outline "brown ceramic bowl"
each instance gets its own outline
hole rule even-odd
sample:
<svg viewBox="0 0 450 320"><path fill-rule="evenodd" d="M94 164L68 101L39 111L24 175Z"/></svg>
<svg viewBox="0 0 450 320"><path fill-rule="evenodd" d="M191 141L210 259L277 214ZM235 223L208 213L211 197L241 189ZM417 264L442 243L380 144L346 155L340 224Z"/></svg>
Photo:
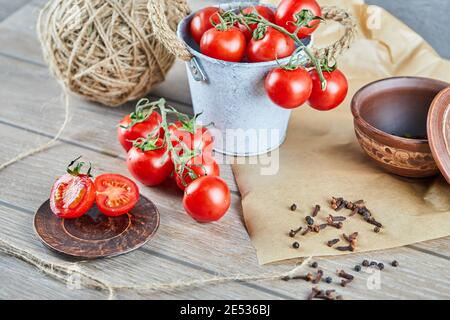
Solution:
<svg viewBox="0 0 450 320"><path fill-rule="evenodd" d="M435 96L442 90L449 86L450 84L434 79L415 77L397 77L385 79L368 84L359 90L353 98L351 105L354 121L355 132L359 143L372 160L391 173L407 177L427 177L437 174L439 170L433 158L427 139L427 117L429 108Z"/></svg>

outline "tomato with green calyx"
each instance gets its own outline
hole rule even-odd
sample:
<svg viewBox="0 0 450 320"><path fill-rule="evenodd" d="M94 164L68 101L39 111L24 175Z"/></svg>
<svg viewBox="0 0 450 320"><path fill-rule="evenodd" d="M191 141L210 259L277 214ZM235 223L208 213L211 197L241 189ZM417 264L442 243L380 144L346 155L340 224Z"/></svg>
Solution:
<svg viewBox="0 0 450 320"><path fill-rule="evenodd" d="M200 154L189 159L184 165L178 164L175 171L175 180L179 188L183 190L193 181L198 178L204 176L220 176L220 170L218 165L214 158L210 155L206 154Z"/></svg>
<svg viewBox="0 0 450 320"><path fill-rule="evenodd" d="M230 206L230 191L225 181L217 176L203 176L193 181L186 188L184 192L183 205L188 214L198 222L210 222L219 220L227 211Z"/></svg>
<svg viewBox="0 0 450 320"><path fill-rule="evenodd" d="M117 132L119 142L127 152L133 145L133 141L139 138L145 138L150 135L151 136L155 136L159 134L161 130L161 122L162 120L160 114L154 111L144 110L138 110L124 117L119 124Z"/></svg>
<svg viewBox="0 0 450 320"><path fill-rule="evenodd" d="M90 173L91 167L88 170L86 174L80 173L85 162L78 162L80 156L69 164L67 168L67 173L57 179L51 190L50 199L50 208L54 214L61 218L77 218L83 215L93 206L96 196L94 183L92 181Z"/></svg>
<svg viewBox="0 0 450 320"><path fill-rule="evenodd" d="M310 76L307 71L301 68L292 69L286 69L278 67L269 72L265 79L265 90L271 100L276 104L281 107L288 109L299 107L307 101L311 94L313 84Z"/></svg>
<svg viewBox="0 0 450 320"><path fill-rule="evenodd" d="M248 44L247 49L247 57L250 62L260 62L271 61L282 58L290 56L294 52L295 48L295 43L293 39L279 31L271 27L262 28L260 38L255 39L255 37L252 38ZM255 32L258 33L259 29Z"/></svg>
<svg viewBox="0 0 450 320"><path fill-rule="evenodd" d="M217 27L210 29L203 34L200 43L200 49L201 53L213 58L225 61L234 62L240 62L243 58L245 54L246 44L246 38L239 28L233 26L229 27Z"/></svg>
<svg viewBox="0 0 450 320"><path fill-rule="evenodd" d="M135 145L129 150L127 158L127 166L129 171L135 179L148 186L155 186L164 182L171 174L173 170L173 163L168 153L167 146L162 139L158 138L153 140L145 140L143 139L136 141Z"/></svg>
<svg viewBox="0 0 450 320"><path fill-rule="evenodd" d="M220 19L219 15L220 11L217 7L206 7L195 14L190 23L190 32L193 39L199 44L202 36L208 30L214 27L211 20L216 24L220 23Z"/></svg>
<svg viewBox="0 0 450 320"><path fill-rule="evenodd" d="M99 210L104 214L108 216L117 216L125 214L134 208L139 199L139 191L138 186L130 179L120 174L106 173L96 177L95 181L96 195L95 201Z"/></svg>
<svg viewBox="0 0 450 320"><path fill-rule="evenodd" d="M274 23L275 22L275 18L273 10L265 6L259 5L257 5L253 7L248 7L243 9L242 12L243 15L258 14L270 22ZM252 38L252 34L255 29L256 29L258 24L256 23L252 23L247 26L243 24L238 24L239 29L243 32L245 36L248 41Z"/></svg>
<svg viewBox="0 0 450 320"><path fill-rule="evenodd" d="M330 110L335 108L341 104L345 100L348 90L348 82L344 74L340 70L336 69L332 71L324 71L323 74L325 79L327 83L326 89L323 91L321 87L321 82L318 74L316 70L310 71L310 76L312 80L312 92L309 98L308 102L311 107L317 110L324 111Z"/></svg>
<svg viewBox="0 0 450 320"><path fill-rule="evenodd" d="M275 13L275 23L293 33L295 32L298 26L295 24L301 21L305 21L305 26L300 28L297 34L299 38L304 38L310 35L316 30L320 23L321 9L319 4L314 0L282 0L278 6ZM308 10L310 11L303 11Z"/></svg>
<svg viewBox="0 0 450 320"><path fill-rule="evenodd" d="M206 127L200 126L195 124L196 118L197 117L184 121L179 120L173 123L168 126L168 130L171 138L172 144L176 150L180 152L177 153L181 156L184 152L184 148L187 148L188 150L201 152L203 154L207 153L212 155L213 143L213 138L210 132Z"/></svg>

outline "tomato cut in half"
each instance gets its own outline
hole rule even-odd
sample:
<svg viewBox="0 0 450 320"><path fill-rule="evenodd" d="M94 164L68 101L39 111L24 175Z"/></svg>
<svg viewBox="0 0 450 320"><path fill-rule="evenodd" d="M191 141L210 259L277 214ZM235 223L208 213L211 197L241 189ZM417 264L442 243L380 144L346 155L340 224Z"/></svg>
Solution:
<svg viewBox="0 0 450 320"><path fill-rule="evenodd" d="M106 173L96 177L94 184L96 189L96 203L99 210L107 216L118 216L126 213L133 209L139 199L139 190L137 185L133 181L126 177L119 174Z"/></svg>
<svg viewBox="0 0 450 320"><path fill-rule="evenodd" d="M67 173L57 179L52 188L50 198L50 208L54 214L61 218L77 218L83 215L93 206L95 199L95 191L94 184L88 175L82 174L76 175Z"/></svg>

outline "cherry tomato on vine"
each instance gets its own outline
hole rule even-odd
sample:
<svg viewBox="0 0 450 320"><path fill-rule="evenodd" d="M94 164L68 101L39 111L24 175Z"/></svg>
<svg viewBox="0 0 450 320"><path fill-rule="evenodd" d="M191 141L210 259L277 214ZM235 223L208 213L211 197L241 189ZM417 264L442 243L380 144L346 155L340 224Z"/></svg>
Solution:
<svg viewBox="0 0 450 320"><path fill-rule="evenodd" d="M180 141L190 150L195 150L200 151L204 154L206 153L211 154L213 147L213 138L209 130L205 127L200 126L196 126L195 133L194 131L192 122L188 123L184 123L180 121L177 121L169 126L168 129L171 136L171 141L175 148L181 149ZM183 152L178 153L181 155Z"/></svg>
<svg viewBox="0 0 450 320"><path fill-rule="evenodd" d="M188 214L198 222L210 222L218 220L226 213L230 205L230 191L225 181L217 176L204 176L192 181L185 190L183 200L183 205Z"/></svg>
<svg viewBox="0 0 450 320"><path fill-rule="evenodd" d="M179 188L183 190L194 180L202 176L220 176L220 171L219 167L217 163L213 157L207 154L202 154L192 158L187 161L185 165L185 169L181 172L182 166L178 165L175 172L175 180Z"/></svg>
<svg viewBox="0 0 450 320"><path fill-rule="evenodd" d="M252 38L248 44L247 49L247 57L250 62L258 62L271 61L282 58L290 56L294 52L295 48L295 43L293 39L286 35L276 30L271 27L268 27L264 35L261 39L256 40L255 38Z"/></svg>
<svg viewBox="0 0 450 320"><path fill-rule="evenodd" d="M321 16L321 9L319 4L314 0L282 0L278 6L275 15L275 20L276 24L287 29L291 33L295 32L296 28L295 22L297 21L295 15L299 13L303 10L309 10L316 16ZM319 24L320 20L315 19L317 20L313 20L309 23L309 27L303 27L299 30L298 34L299 38L304 38L308 36L314 32L317 28Z"/></svg>
<svg viewBox="0 0 450 320"><path fill-rule="evenodd" d="M99 210L104 214L108 216L118 216L126 213L133 209L139 199L139 190L137 185L133 181L126 177L119 174L107 173L96 177L95 181L96 195L96 203Z"/></svg>
<svg viewBox="0 0 450 320"><path fill-rule="evenodd" d="M233 26L228 28L225 30L220 30L216 28L210 29L203 34L200 43L200 52L208 56L217 59L232 62L238 62L242 60L245 54L246 44L246 40L244 35L239 28Z"/></svg>
<svg viewBox="0 0 450 320"><path fill-rule="evenodd" d="M166 180L169 177L173 170L173 163L167 151L167 147L162 139L157 139L153 144L146 143L141 146L134 146L129 150L127 160L127 166L129 171L135 179L148 186L155 186L160 184Z"/></svg>
<svg viewBox="0 0 450 320"><path fill-rule="evenodd" d="M292 70L288 70L278 67L269 72L265 79L265 90L272 101L279 106L288 109L299 107L307 101L311 94L312 88L312 81L310 76L306 70L299 68Z"/></svg>
<svg viewBox="0 0 450 320"><path fill-rule="evenodd" d="M218 13L221 11L215 7L206 7L195 14L190 23L190 32L193 39L199 44L202 36L208 30L214 27L211 23L211 19L215 23L220 23L220 19Z"/></svg>
<svg viewBox="0 0 450 320"><path fill-rule="evenodd" d="M67 173L58 178L55 182L51 190L50 199L50 208L54 214L61 218L78 218L85 214L93 205L96 197L95 188L90 175L90 168L86 174L79 173L84 163L83 162L77 163L74 169L71 168L79 158L77 158L68 165Z"/></svg>
<svg viewBox="0 0 450 320"><path fill-rule="evenodd" d="M255 8L257 13L270 22L274 23L275 22L275 18L273 10L265 6L259 5L257 5L253 7L248 7L243 9L242 12L245 16L246 15L250 14L255 12ZM251 29L249 30L246 25L240 24L238 25L239 29L243 32L245 36L248 41L252 38L252 32L256 29L257 25L256 23L252 23L254 24L250 24L247 26Z"/></svg>
<svg viewBox="0 0 450 320"><path fill-rule="evenodd" d="M162 120L160 115L156 112L152 112L148 115L144 114L145 110L140 113L133 113L124 117L119 124L117 132L119 141L125 150L127 151L131 148L134 143L130 142L139 138L145 138L149 135L155 135L159 134L158 128L160 125Z"/></svg>
<svg viewBox="0 0 450 320"><path fill-rule="evenodd" d="M323 73L324 77L327 82L327 86L325 91L322 91L320 79L318 74L316 70L310 71L310 75L312 80L312 92L308 102L311 107L318 110L324 111L333 109L340 105L344 100L347 94L348 90L348 84L347 80L345 76L340 70L336 69L335 71L329 72L324 71Z"/></svg>

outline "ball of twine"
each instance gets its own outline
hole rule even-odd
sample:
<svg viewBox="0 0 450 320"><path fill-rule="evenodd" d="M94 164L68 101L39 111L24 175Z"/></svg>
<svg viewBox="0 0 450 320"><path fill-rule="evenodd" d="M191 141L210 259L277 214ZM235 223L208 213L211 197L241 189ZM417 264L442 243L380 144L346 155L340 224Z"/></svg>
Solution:
<svg viewBox="0 0 450 320"><path fill-rule="evenodd" d="M156 84L162 81L176 58L157 38L149 21L148 0L50 0L41 11L38 22L38 32L44 55L50 69L71 91L91 100L110 106L117 106L131 100L142 97ZM165 0L164 15L170 28L174 31L178 22L190 12L187 6L178 6L178 0Z"/></svg>

